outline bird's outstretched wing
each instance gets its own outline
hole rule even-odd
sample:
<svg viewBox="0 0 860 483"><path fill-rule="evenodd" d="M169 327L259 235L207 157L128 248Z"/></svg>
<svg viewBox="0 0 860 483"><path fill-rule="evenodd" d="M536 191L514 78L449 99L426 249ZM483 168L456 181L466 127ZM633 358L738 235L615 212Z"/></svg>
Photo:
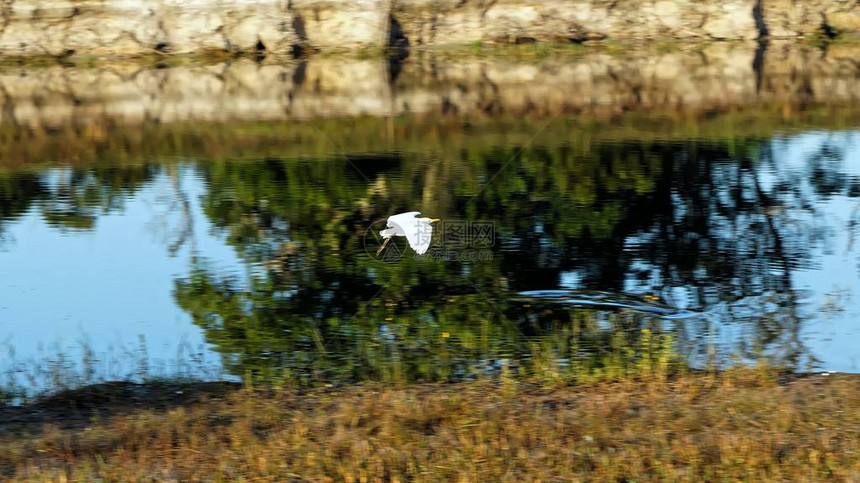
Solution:
<svg viewBox="0 0 860 483"><path fill-rule="evenodd" d="M421 222L421 219L415 218L411 227L406 229L406 238L413 250L419 255L423 255L429 248L432 237L432 224L425 222Z"/></svg>
<svg viewBox="0 0 860 483"><path fill-rule="evenodd" d="M421 255L425 253L429 248L432 236L432 225L425 219L420 219L415 217L421 212L407 212L389 217L388 222L388 226L398 229L406 238L410 246L417 254Z"/></svg>
<svg viewBox="0 0 860 483"><path fill-rule="evenodd" d="M390 216L387 221L387 226L390 228L396 228L397 226L404 227L410 222L414 222L414 218L421 213L417 211L412 211L398 214Z"/></svg>

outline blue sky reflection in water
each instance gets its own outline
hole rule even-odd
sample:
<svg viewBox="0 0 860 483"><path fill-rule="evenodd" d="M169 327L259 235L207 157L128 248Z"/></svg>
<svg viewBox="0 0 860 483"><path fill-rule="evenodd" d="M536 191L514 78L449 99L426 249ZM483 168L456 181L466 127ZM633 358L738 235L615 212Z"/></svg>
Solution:
<svg viewBox="0 0 860 483"><path fill-rule="evenodd" d="M815 244L809 265L792 272L792 287L804 296L799 316L812 322L803 325L799 336L822 362L824 369L855 372L860 371L860 269L860 249L857 238L860 234L860 194L857 190L860 182L860 133L812 133L773 140L773 156L780 164L779 169L774 168L762 177L764 189L772 189L779 183L780 172L788 172L801 187L808 202L786 212L783 216L796 226L789 228L801 236L820 237L822 242ZM814 183L827 187L825 196L815 193ZM805 183L811 170L813 183Z"/></svg>
<svg viewBox="0 0 860 483"><path fill-rule="evenodd" d="M175 162L132 168L56 168L0 173L0 180L31 187L26 195L0 197L0 262L0 342L4 347L0 371L62 351L74 359L84 339L104 364L138 350L142 335L151 365L169 373L187 353L203 350L208 361L224 363L225 375L241 376L244 370L276 373L285 368L306 379L402 378L412 380L446 380L492 368L497 361L534 357L533 340L545 340L561 360L609 342L607 337L564 331L573 323L599 331L619 327L630 332L655 324L674 334L694 365L701 365L711 350L747 361L768 354L798 369L860 370L860 131L787 134L767 140L695 141L602 141L586 147L551 142L528 148L482 192L476 179L489 179L517 149L509 146L477 147L463 159L447 159L436 151L356 156L356 164L371 183L340 158ZM497 234L492 259L449 261L404 259L393 265L371 260L361 243L366 225L393 212L393 206L448 218L492 220ZM592 307L537 298L526 304L518 294L539 289L616 297L614 306ZM642 303L664 310L698 312L696 317L663 317L660 312L636 309ZM122 170L143 170L136 178Z"/></svg>
<svg viewBox="0 0 860 483"><path fill-rule="evenodd" d="M95 210L97 219L91 229L75 229L49 222L39 206L34 206L5 230L0 252L3 279L0 284L0 340L4 369L67 355L69 362L81 362L83 346L89 346L101 361L95 369L105 375L122 378L136 372L143 340L153 375L171 375L180 370L191 354L210 351L201 332L174 302L171 294L174 278L186 275L193 250L204 253L217 263L221 270L241 276L243 269L233 251L210 232L209 224L196 204L204 184L190 169L180 171L181 188L190 205L187 211L182 209L173 181L165 172L154 176L138 192L122 195L115 209ZM57 194L63 186L72 182L70 168L54 168L37 174L48 190ZM171 252L171 245L176 243L176 229L188 226L190 221L194 231L194 238ZM210 356L204 365L217 365L217 359Z"/></svg>

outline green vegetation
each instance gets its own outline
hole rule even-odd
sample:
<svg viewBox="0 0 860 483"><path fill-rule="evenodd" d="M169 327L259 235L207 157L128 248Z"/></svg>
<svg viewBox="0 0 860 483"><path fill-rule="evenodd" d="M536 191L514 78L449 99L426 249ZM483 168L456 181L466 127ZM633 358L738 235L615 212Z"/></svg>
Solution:
<svg viewBox="0 0 860 483"><path fill-rule="evenodd" d="M767 296L767 311L738 312L736 322L756 328L743 344L720 356L749 360L772 354L774 364L807 370L808 356L796 335L802 325L786 274L790 263L803 263L809 254L803 244L783 240L790 234L777 217L767 224L759 217L777 203L795 204L800 184L784 179L777 195L754 191L743 199L727 195L759 186L754 165L773 162L766 145L756 138L738 138L720 142L643 140L589 144L574 138L548 146L489 145L460 150L455 156L401 154L353 156L350 163L341 158L210 161L190 165L207 187L199 200L208 219L249 268L247 279L223 276L197 256L188 276L175 280L175 300L204 332L230 374L262 381L284 380L303 386L355 381L424 382L468 380L505 370L528 376L541 373L568 383L617 372L642 358L643 330L662 341L671 340L675 353L707 363L703 334L710 330L703 319L665 325L659 316L633 310L573 308L564 304L528 304L515 298L517 291L555 285L564 272L577 270L587 287L620 294L630 282L661 274L646 294L658 294L663 286L687 286L702 306ZM117 168L72 168L56 186L27 170L0 175L0 199L11 199L0 225L37 206L48 222L65 229L90 229L99 210L120 209L125 196L154 176L173 176L182 198L179 170L148 164ZM369 258L363 246L366 229L400 207L414 206L444 219L493 220L497 244L487 248L497 256L482 261L401 260L394 265ZM856 192L851 178L811 177L823 193ZM620 349L632 351L619 367L607 368ZM189 237L180 233L169 249L177 250ZM491 185L481 190L481 182L500 172ZM626 239L644 237L636 246L623 246Z"/></svg>
<svg viewBox="0 0 860 483"><path fill-rule="evenodd" d="M225 367L236 376L277 377L287 368L289 378L311 385L336 381L447 381L473 378L506 359L529 375L540 360L559 361L563 380L579 379L577 363L601 371L605 347L637 349L642 330L676 339L678 352L702 351L703 320L692 320L664 328L661 318L645 313L596 309L573 310L565 304L530 306L514 299L518 290L555 285L565 271L580 270L585 285L616 294L651 270L662 275L653 291L665 286L690 286L703 306L771 293L767 311L735 315L757 329L737 355L743 361L773 351L781 356L774 363L805 369L808 359L795 335L802 323L790 294L787 263L802 263L808 255L801 244L784 242L785 232L778 219L773 227L760 223L759 215L776 201L762 191L743 199L727 195L758 184L753 164L771 161L765 144L753 139L718 143L627 142L602 144L581 150L576 144L525 148L513 165L504 164L519 150L518 146L463 150L456 158L429 159L405 155L378 156L321 162L289 160L207 162L198 168L209 189L201 200L206 215L253 270L246 281L220 276L200 259L189 277L176 281L175 298L223 355ZM490 247L498 256L479 262L404 259L389 265L370 258L363 248L365 229L397 208L414 206L443 219L494 220L498 245ZM781 200L790 203L799 186L786 179ZM851 192L853 184L847 179L823 189ZM648 234L638 246L620 246L633 236ZM502 170L491 185L482 190L479 182ZM740 248L739 240L759 248ZM678 212L699 214L681 218Z"/></svg>
<svg viewBox="0 0 860 483"><path fill-rule="evenodd" d="M173 296L221 359L223 370L245 386L154 377L143 342L123 384L95 372L95 354L84 346L81 365L61 354L42 365L8 373L0 391L0 479L15 481L432 481L851 480L860 478L860 380L846 376L793 376L784 369L807 370L812 361L799 335L804 324L791 283L791 268L804 266L828 234L824 229L811 241L776 212L801 207L814 213L820 198L837 194L860 195L860 180L840 175L838 146L823 146L802 169L783 173L767 139L808 125L833 130L860 125L854 106L797 107L788 103L750 106L741 110L563 115L550 124L547 115L323 120L303 122L148 125L142 127L66 126L58 130L0 128L0 246L10 224L31 213L60 231L93 231L102 215L123 210L127 199L157 180L172 182L173 210L186 218L167 244L169 254L190 246L190 273L175 278ZM475 260L402 259L388 265L367 255L364 236L374 222L413 206L444 220L492 220L495 232L490 258ZM744 325L743 339L724 352L710 340L718 324L701 314L676 322L644 310L524 298L518 291L558 287L565 276L643 307L672 311L660 297L682 286L694 308L731 307L730 322ZM237 254L247 270L227 276L195 250L190 204L199 203L210 226ZM552 46L521 46L522 56L551 55ZM205 189L198 197L182 187L189 177ZM21 380L48 391L34 397ZM773 168L765 189L759 167ZM753 360L759 365L719 370Z"/></svg>
<svg viewBox="0 0 860 483"><path fill-rule="evenodd" d="M601 115L593 113L563 115L550 122L553 112L527 116L473 117L419 117L322 119L298 123L289 122L181 123L127 127L101 126L66 126L56 131L24 130L6 125L0 126L0 172L15 169L37 169L46 165L71 164L82 167L109 163L113 165L184 159L203 159L212 160L276 158L329 158L360 153L418 153L437 152L445 156L455 156L464 149L474 149L494 145L522 145L530 141L533 146L556 146L563 143L586 147L594 144L625 140L660 141L691 139L718 142L724 142L740 138L764 138L814 127L818 129L844 129L860 126L860 110L855 106L795 106L790 103L751 105L741 110L694 112L669 110Z"/></svg>

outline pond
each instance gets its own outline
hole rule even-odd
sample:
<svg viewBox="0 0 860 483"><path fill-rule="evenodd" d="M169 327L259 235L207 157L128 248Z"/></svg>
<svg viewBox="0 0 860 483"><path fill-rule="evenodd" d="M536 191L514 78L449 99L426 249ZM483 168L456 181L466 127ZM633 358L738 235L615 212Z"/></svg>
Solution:
<svg viewBox="0 0 860 483"><path fill-rule="evenodd" d="M634 360L644 351L672 354L694 368L762 360L797 370L860 371L860 135L860 100L839 82L856 82L857 72L810 67L800 75L762 71L761 52L751 49L705 62L710 70L686 74L687 62L702 62L700 53L649 53L657 64L686 66L664 82L645 72L648 61L596 53L534 61L415 58L390 62L312 60L284 66L244 62L141 69L132 76L118 67L23 68L0 76L11 95L3 122L0 175L0 369L7 381L36 387L70 377L82 381L128 377L285 378L311 384L374 380L402 382L470 379L512 371L559 373L608 367L621 353ZM438 219L429 253L418 257L401 238L376 255L386 217L407 210ZM22 88L32 78L55 78L66 73L64 88ZM751 63L728 79L725 72L742 56ZM611 70L626 69L622 84ZM150 94L148 78L162 81ZM231 76L244 88L229 89Z"/></svg>

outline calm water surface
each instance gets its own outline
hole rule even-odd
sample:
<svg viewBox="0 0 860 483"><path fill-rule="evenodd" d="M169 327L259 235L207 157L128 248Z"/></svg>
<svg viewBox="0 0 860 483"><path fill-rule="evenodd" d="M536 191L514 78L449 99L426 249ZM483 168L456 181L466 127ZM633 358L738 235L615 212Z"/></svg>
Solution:
<svg viewBox="0 0 860 483"><path fill-rule="evenodd" d="M375 379L406 381L463 379L496 372L503 366L529 368L539 359L561 367L593 363L618 342L635 345L644 328L667 336L692 366L767 358L797 370L860 371L860 130L809 127L764 135L672 136L603 133L584 140L569 116L538 118L531 133L510 133L500 126L456 120L457 147L447 146L445 138L380 150L335 147L326 155L294 145L283 154L180 155L130 146L120 160L107 155L86 164L62 159L0 170L0 360L2 374L47 374L44 364L74 373L95 372L106 378L145 374L235 378L248 373L323 382ZM401 240L377 258L375 231L386 216L411 209L441 219L429 257L416 258ZM362 145L391 145L392 130L384 125ZM323 140L329 137L310 120L303 122Z"/></svg>

